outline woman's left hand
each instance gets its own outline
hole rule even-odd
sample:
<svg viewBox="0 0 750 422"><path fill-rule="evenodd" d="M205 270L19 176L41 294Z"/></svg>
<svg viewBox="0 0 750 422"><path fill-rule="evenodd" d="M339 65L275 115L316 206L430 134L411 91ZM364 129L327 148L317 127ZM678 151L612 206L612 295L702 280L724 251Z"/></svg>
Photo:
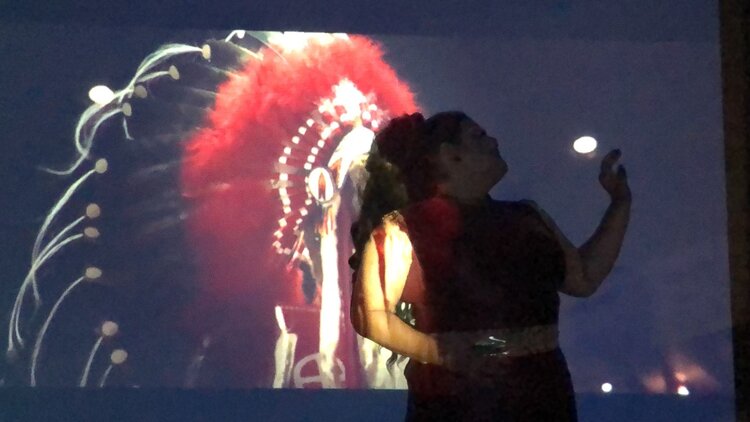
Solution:
<svg viewBox="0 0 750 422"><path fill-rule="evenodd" d="M627 173L624 166L621 163L615 173L613 167L617 161L621 156L621 151L618 149L614 149L607 154L602 160L601 165L601 170L599 176L599 180L601 184L610 196L613 201L630 201L632 197L627 178Z"/></svg>

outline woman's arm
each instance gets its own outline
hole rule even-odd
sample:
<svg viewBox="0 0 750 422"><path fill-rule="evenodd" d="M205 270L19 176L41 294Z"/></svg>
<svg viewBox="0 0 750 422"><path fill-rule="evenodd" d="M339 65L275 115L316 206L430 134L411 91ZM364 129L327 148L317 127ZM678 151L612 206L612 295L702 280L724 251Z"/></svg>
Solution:
<svg viewBox="0 0 750 422"><path fill-rule="evenodd" d="M531 201L531 205L537 209L548 227L554 232L566 255L566 277L560 291L573 296L586 297L593 294L611 271L618 256L621 248L629 221L632 196L628 183L627 173L624 165L619 165L617 171L613 170L615 165L622 155L620 149L614 149L605 155L601 163L599 181L610 197L611 203L595 232L581 247L576 248L567 238L548 215Z"/></svg>
<svg viewBox="0 0 750 422"><path fill-rule="evenodd" d="M406 233L394 222L385 222L382 228L384 253L382 259L378 251L375 237L371 236L364 248L361 262L353 288L351 307L351 320L356 332L397 353L424 363L442 364L436 338L416 330L398 317L395 312L403 290L412 260L412 246Z"/></svg>
<svg viewBox="0 0 750 422"><path fill-rule="evenodd" d="M525 201L535 208L546 225L552 230L565 254L566 270L566 276L560 291L566 294L577 297L587 297L596 292L613 267L619 254L629 220L631 199L612 200L603 218L593 235L580 247L576 247L565 235L550 216L532 201Z"/></svg>
<svg viewBox="0 0 750 422"><path fill-rule="evenodd" d="M631 199L613 199L595 232L578 250L584 265L585 279L594 293L611 271L620 252L629 221L631 204Z"/></svg>

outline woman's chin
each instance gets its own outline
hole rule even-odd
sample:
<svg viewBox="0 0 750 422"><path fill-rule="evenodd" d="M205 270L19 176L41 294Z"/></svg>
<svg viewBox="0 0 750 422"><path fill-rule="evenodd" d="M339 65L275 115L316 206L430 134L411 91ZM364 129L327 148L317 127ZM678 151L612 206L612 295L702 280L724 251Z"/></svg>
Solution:
<svg viewBox="0 0 750 422"><path fill-rule="evenodd" d="M508 165L503 161L496 167L496 177L498 182L504 178L507 173L508 173L509 169Z"/></svg>

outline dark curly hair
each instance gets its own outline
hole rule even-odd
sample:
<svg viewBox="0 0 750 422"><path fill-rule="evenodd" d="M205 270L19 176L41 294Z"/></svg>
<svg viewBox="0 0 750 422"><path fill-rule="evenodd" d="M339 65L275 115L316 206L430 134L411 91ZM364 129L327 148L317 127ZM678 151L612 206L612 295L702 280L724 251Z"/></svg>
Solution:
<svg viewBox="0 0 750 422"><path fill-rule="evenodd" d="M419 112L394 118L377 134L365 166L368 176L364 189L359 193L361 206L359 217L352 227L352 234L356 252L350 259L350 267L355 270L359 267L360 252L363 248L373 229L379 225L386 214L401 209L411 203L427 199L435 195L438 182L442 176L436 162L436 155L442 142L456 144L459 140L462 121L470 119L465 113L458 111L448 111L438 113L426 120Z"/></svg>
<svg viewBox="0 0 750 422"><path fill-rule="evenodd" d="M443 176L436 159L441 143L457 144L460 139L461 123L469 118L465 113L458 111L439 112L426 120L421 113L400 116L392 119L376 136L365 167L368 174L366 185L360 193L361 203L359 218L351 227L351 235L356 249L349 261L350 267L355 271L360 267L361 253L373 230L382 223L384 217L391 212L400 210L412 203L428 199L437 193L437 184ZM415 321L411 315L411 305L400 301L396 307L396 314L403 320L413 326ZM397 361L404 359L394 352L387 362L389 372Z"/></svg>

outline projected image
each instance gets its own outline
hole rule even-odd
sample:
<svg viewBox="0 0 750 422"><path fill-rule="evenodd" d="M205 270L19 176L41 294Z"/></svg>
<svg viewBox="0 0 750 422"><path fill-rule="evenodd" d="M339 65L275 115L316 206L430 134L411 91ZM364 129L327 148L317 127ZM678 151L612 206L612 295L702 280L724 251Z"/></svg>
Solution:
<svg viewBox="0 0 750 422"><path fill-rule="evenodd" d="M403 376L384 367L385 350L354 333L348 321L350 271L347 262L352 250L349 231L365 176L363 166L377 128L390 117L418 110L411 90L387 64L377 43L365 37L340 34L269 33L232 31L225 40L210 40L200 45L167 44L144 59L125 88L93 87L89 94L93 103L81 116L74 135L77 154L72 165L46 171L72 180L45 220L31 251L32 265L16 296L8 327L8 356L28 366L28 385L46 385L46 363L56 351L44 336L55 327L57 313L69 313L66 297L97 284L128 285L146 295L156 292L183 297L172 328L189 337L198 349L186 367L184 387L200 385L281 388L404 387ZM127 362L127 349L108 351L101 347L118 334L118 321L103 321L79 380L79 386L106 385L108 375ZM43 274L43 269L54 266L64 250L84 247L110 255L94 260L53 300L45 290L61 281L62 273ZM111 351L111 362L100 379L91 374L92 364ZM204 360L218 360L228 378L204 374ZM83 203L78 192L88 185L98 185L102 191ZM159 313L158 303L148 304L142 311ZM35 323L37 313L48 314L41 325ZM67 211L82 214L67 222Z"/></svg>
<svg viewBox="0 0 750 422"><path fill-rule="evenodd" d="M32 176L15 182L19 232L19 241L3 250L9 264L1 289L7 354L0 376L3 386L358 389L406 389L405 358L388 368L392 352L356 333L351 322L352 271L349 262L355 247L350 230L358 215L368 174L365 165L377 133L395 116L462 109L495 136L509 167L508 175L490 192L493 199L534 199L578 246L593 234L609 204L597 179L601 160L609 150L620 147L633 193L632 219L618 261L598 292L586 300L560 296L560 344L568 360L576 392L699 395L733 395L720 111L718 55L707 61L714 45L647 45L595 42L465 39L237 30L213 33L169 35L145 49L91 52L74 64L98 70L64 80L78 80L80 102L41 93L52 127L72 128L55 139L38 139L14 166ZM400 315L409 314L410 303L399 302ZM40 124L28 132L49 134ZM112 65L98 68L93 56Z"/></svg>

